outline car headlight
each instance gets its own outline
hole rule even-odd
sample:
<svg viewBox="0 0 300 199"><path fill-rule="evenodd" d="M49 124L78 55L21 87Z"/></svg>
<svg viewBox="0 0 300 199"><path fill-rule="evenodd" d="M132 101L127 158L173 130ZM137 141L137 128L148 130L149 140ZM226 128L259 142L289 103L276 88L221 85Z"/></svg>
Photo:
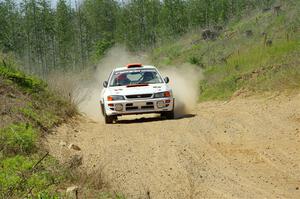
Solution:
<svg viewBox="0 0 300 199"><path fill-rule="evenodd" d="M154 94L154 98L158 98L171 97L171 93L169 91L165 91L165 92L156 93Z"/></svg>
<svg viewBox="0 0 300 199"><path fill-rule="evenodd" d="M107 97L107 100L110 101L114 101L125 100L124 96L118 95L111 95Z"/></svg>

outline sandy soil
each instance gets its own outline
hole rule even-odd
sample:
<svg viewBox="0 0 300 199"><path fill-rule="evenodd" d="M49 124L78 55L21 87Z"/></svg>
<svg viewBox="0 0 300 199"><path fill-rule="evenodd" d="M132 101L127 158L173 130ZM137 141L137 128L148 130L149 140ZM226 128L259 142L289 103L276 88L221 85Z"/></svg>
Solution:
<svg viewBox="0 0 300 199"><path fill-rule="evenodd" d="M80 147L83 158L83 164L80 168L90 173L102 173L102 178L109 184L112 189L123 193L129 198L150 198L161 199L174 198L178 199L197 198L300 198L300 95L286 96L281 96L240 98L225 102L210 102L198 104L194 112L176 120L160 120L154 116L135 120L123 118L117 124L105 125L101 122L95 122L86 118L81 118L70 124L66 124L58 128L55 133L49 135L46 142L49 147L51 153L62 159L60 142L74 143Z"/></svg>

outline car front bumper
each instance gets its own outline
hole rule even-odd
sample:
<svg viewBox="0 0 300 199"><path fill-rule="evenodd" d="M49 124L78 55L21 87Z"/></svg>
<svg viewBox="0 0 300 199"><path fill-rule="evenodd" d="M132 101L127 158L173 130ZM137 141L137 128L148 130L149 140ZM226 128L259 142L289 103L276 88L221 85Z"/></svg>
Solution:
<svg viewBox="0 0 300 199"><path fill-rule="evenodd" d="M149 99L125 100L119 101L105 101L103 105L102 106L105 110L106 115L110 116L113 115L119 116L122 115L138 114L153 113L159 113L169 111L173 111L175 99L173 98L151 98Z"/></svg>

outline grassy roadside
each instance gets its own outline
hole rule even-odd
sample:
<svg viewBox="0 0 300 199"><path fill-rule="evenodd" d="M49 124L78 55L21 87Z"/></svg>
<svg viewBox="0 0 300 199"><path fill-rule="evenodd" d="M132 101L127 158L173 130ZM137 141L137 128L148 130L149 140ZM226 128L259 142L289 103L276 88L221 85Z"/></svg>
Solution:
<svg viewBox="0 0 300 199"><path fill-rule="evenodd" d="M151 55L152 60L158 65L165 65L169 66L187 63L193 64L199 67L203 68L204 79L199 82L200 97L200 101L215 100L222 100L227 99L239 92L257 92L291 90L300 88L300 2L289 0L281 3L281 10L278 15L274 13L271 8L269 11L256 10L249 13L241 19L233 20L228 24L219 32L219 36L213 40L203 40L201 36L202 30L194 30L177 40L169 43L166 43L152 50Z"/></svg>
<svg viewBox="0 0 300 199"><path fill-rule="evenodd" d="M0 161L0 198L57 198L61 196L57 190L62 182L67 181L67 171L59 166L58 162L45 151L40 141L43 136L47 133L55 126L65 121L76 113L75 107L49 91L46 84L37 78L28 76L23 73L8 66L0 66Z"/></svg>
<svg viewBox="0 0 300 199"><path fill-rule="evenodd" d="M244 52L240 52L239 54L235 54L228 60L226 65L215 65L207 68L204 73L206 79L200 82L201 94L200 100L222 99L227 99L233 95L236 91L243 90L249 92L280 91L288 89L295 89L300 88L300 60L297 55L300 49L300 43L297 41L281 41L271 47L253 47Z"/></svg>
<svg viewBox="0 0 300 199"><path fill-rule="evenodd" d="M46 83L38 78L26 75L9 64L0 65L0 198L28 198L53 199L66 197L66 188L74 184L80 186L79 196L85 198L114 199L122 199L126 197L119 193L111 193L103 182L99 183L102 180L100 176L96 176L88 175L81 171L69 166L68 157L66 164L60 163L45 150L42 139L55 127L68 121L68 119L78 114L77 110L75 105L49 89Z"/></svg>

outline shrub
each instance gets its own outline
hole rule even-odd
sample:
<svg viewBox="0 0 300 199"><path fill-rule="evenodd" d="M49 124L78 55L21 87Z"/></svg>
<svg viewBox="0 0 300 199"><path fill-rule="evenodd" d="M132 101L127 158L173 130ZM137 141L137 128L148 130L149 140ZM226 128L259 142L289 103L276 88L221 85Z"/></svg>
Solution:
<svg viewBox="0 0 300 199"><path fill-rule="evenodd" d="M98 58L98 59L104 55L109 48L113 46L114 42L114 41L107 39L101 39L103 40L99 40L96 44L95 48L96 52L96 58Z"/></svg>
<svg viewBox="0 0 300 199"><path fill-rule="evenodd" d="M46 84L41 80L34 77L25 75L23 72L9 68L4 66L0 66L0 75L12 81L18 85L19 86L28 90L29 91L36 91L45 90L46 86Z"/></svg>
<svg viewBox="0 0 300 199"><path fill-rule="evenodd" d="M194 64L195 65L203 67L201 66L203 66L201 58L195 57L197 56L193 56L189 57L189 60L188 60L190 64Z"/></svg>
<svg viewBox="0 0 300 199"><path fill-rule="evenodd" d="M23 198L29 194L31 196L29 198L54 198L52 199L59 198L57 194L52 194L51 185L55 184L55 175L49 168L53 167L53 163L47 164L50 160L45 160L40 164L46 164L47 168L45 169L43 165L36 169L33 169L40 157L38 156L31 156L27 157L20 155L16 155L16 156L3 159L0 162L0 198Z"/></svg>
<svg viewBox="0 0 300 199"><path fill-rule="evenodd" d="M33 167L33 162L22 156L18 155L13 157L7 158L5 159L0 162L0 167L2 171L0 173L0 193L1 198L7 198L12 196L16 189L21 187L22 185L22 176L26 174L24 173ZM24 189L24 187L21 188Z"/></svg>
<svg viewBox="0 0 300 199"><path fill-rule="evenodd" d="M7 154L25 153L29 153L33 151L35 148L35 143L37 139L37 133L30 125L22 124L14 124L4 129L0 130L0 150Z"/></svg>

